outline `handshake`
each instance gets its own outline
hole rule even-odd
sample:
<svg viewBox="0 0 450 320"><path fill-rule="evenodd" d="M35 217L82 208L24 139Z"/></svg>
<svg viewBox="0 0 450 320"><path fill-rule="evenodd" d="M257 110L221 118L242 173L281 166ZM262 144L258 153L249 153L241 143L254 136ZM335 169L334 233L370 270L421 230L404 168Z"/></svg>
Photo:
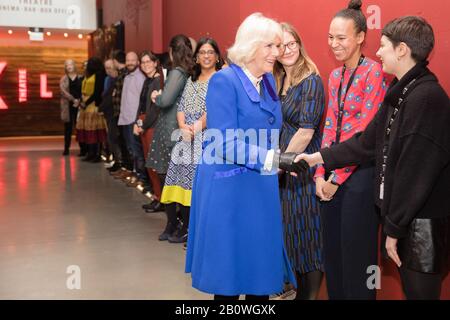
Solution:
<svg viewBox="0 0 450 320"><path fill-rule="evenodd" d="M302 159L298 159L300 154L293 152L287 152L283 153L275 152L273 166L277 167L282 170L293 173L297 175L307 171L309 169L309 165L306 161Z"/></svg>
<svg viewBox="0 0 450 320"><path fill-rule="evenodd" d="M275 152L273 160L272 167L273 167L289 172L293 175L297 175L303 172L306 172L309 168L319 164L323 164L324 162L320 152L310 154L291 152L279 153L281 152Z"/></svg>

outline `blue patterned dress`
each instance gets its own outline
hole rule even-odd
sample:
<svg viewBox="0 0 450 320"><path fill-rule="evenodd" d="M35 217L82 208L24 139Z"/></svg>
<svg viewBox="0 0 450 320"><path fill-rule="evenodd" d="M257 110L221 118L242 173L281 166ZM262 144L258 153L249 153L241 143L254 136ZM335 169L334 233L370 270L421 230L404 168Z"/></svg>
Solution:
<svg viewBox="0 0 450 320"><path fill-rule="evenodd" d="M298 272L302 274L318 270L323 271L322 256L322 231L320 213L320 205L316 196L316 190L313 176L316 168L311 168L308 172L295 178L289 174L280 174L280 194L282 207L285 243L291 266ZM319 151L321 144L320 124L324 108L324 89L320 76L312 75L305 79L299 84L288 89L285 96L281 96L283 121L280 139L280 151L285 151L294 135L300 128L307 129L315 129L314 135L304 152L309 154Z"/></svg>
<svg viewBox="0 0 450 320"><path fill-rule="evenodd" d="M192 186L196 169L201 157L202 149L202 134L200 131L192 142L184 141L180 138L173 148L165 182L161 197L161 203L178 203L187 206L191 206ZM177 112L183 112L185 116L185 124L192 125L201 118L206 111L206 95L209 81L193 81L190 77L186 83L183 93L177 104Z"/></svg>

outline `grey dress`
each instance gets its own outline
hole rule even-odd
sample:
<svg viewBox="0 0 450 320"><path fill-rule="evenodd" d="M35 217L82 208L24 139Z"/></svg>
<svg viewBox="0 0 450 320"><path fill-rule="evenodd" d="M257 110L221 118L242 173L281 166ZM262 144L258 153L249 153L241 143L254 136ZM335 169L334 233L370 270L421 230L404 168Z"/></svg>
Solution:
<svg viewBox="0 0 450 320"><path fill-rule="evenodd" d="M171 135L174 130L178 129L178 125L176 116L177 112L177 103L181 96L188 77L188 74L182 69L178 67L170 71L161 95L157 97L156 104L160 109L160 113L155 125L153 138L151 144L146 163L146 167L154 169L159 174L166 174L167 172L171 156L172 149L176 142L171 140Z"/></svg>

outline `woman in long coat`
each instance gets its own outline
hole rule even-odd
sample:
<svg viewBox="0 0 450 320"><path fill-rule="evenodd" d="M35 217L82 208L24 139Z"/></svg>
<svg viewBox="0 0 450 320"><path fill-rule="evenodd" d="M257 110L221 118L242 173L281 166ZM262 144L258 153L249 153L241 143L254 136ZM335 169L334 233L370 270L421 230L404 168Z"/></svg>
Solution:
<svg viewBox="0 0 450 320"><path fill-rule="evenodd" d="M253 14L244 21L238 31L235 44L227 54L232 63L229 67L218 72L211 78L206 99L207 125L202 161L199 166L193 188L191 215L188 238L186 271L192 273L193 287L205 292L215 294L215 299L237 299L240 294L246 294L247 298L268 299L268 295L282 291L284 281L296 282L291 270L284 246L280 203L278 189L277 166L272 163L274 149L278 149L278 137L282 121L280 104L271 72L276 59L282 52L282 32L278 23L259 14ZM241 137L239 131L249 135Z"/></svg>

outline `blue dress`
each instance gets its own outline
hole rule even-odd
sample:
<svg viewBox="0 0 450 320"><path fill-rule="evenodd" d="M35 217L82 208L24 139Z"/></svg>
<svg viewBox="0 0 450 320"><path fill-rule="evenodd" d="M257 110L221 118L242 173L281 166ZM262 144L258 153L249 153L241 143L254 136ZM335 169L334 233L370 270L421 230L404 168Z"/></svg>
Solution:
<svg viewBox="0 0 450 320"><path fill-rule="evenodd" d="M268 295L282 291L284 282L296 283L284 246L281 210L276 171L271 174L264 174L264 160L269 149L277 148L282 119L279 99L274 90L275 86L273 76L269 74L263 75L262 88L263 99L240 67L233 65L216 73L210 80L206 101L207 115L207 124L202 161L197 170L193 190L186 262L186 272L191 273L193 287L207 293L223 295L249 294L254 295ZM228 129L258 130L259 134L254 137L233 136Z"/></svg>
<svg viewBox="0 0 450 320"><path fill-rule="evenodd" d="M322 229L319 200L316 196L316 189L314 177L315 167L297 177L293 177L288 173L280 175L280 192L285 232L285 243L291 265L298 273L303 274L318 270L323 272L323 248ZM320 129L320 125L324 109L324 90L321 78L317 75L311 75L300 83L288 89L285 95L281 97L282 105L283 122L280 140L280 149L284 152L287 148L292 138L300 128L315 130L312 139L304 151L306 153L311 154L320 150L322 139Z"/></svg>

